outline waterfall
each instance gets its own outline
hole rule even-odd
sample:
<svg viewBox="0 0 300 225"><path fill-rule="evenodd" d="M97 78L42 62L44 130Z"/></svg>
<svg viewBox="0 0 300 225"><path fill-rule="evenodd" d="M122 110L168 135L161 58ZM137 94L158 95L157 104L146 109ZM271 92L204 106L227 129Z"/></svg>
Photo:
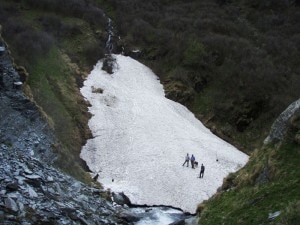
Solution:
<svg viewBox="0 0 300 225"><path fill-rule="evenodd" d="M106 71L108 73L112 75L115 62L114 58L112 57L112 53L113 53L115 49L115 45L116 37L112 23L112 21L109 17L104 14L105 19L106 17L107 23L107 31L108 35L107 40L105 45L106 55L105 53L105 58L103 59L103 63L102 70ZM120 37L119 38L120 40Z"/></svg>
<svg viewBox="0 0 300 225"><path fill-rule="evenodd" d="M107 18L108 23L107 27L108 33L108 38L106 42L106 46L105 46L108 53L109 54L111 54L113 52L114 46L113 42L113 38L115 35L113 30L114 30L113 26L112 25L112 21L108 16Z"/></svg>

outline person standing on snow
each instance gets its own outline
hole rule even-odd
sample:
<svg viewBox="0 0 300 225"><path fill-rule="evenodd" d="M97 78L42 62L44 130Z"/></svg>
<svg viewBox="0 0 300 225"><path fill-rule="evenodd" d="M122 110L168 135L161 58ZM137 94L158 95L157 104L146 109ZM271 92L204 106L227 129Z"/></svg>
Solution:
<svg viewBox="0 0 300 225"><path fill-rule="evenodd" d="M202 163L200 171L200 175L199 178L203 178L204 173L205 169L204 165Z"/></svg>
<svg viewBox="0 0 300 225"><path fill-rule="evenodd" d="M190 158L188 152L185 158L185 161L182 166L186 165L184 164L187 163L187 168L189 166L189 162Z"/></svg>
<svg viewBox="0 0 300 225"><path fill-rule="evenodd" d="M193 169L195 169L194 166L195 158L193 154L192 153L191 160L191 164Z"/></svg>

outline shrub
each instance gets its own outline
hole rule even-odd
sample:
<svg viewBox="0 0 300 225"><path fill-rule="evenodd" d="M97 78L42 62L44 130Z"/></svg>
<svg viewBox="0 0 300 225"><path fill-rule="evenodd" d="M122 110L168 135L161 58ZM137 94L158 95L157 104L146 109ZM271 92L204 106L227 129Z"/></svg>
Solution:
<svg viewBox="0 0 300 225"><path fill-rule="evenodd" d="M44 32L38 32L22 22L16 19L11 19L5 24L3 33L5 38L9 39L12 44L13 49L19 60L23 59L22 63L26 66L33 61L39 57L44 55L48 53L53 44L53 38Z"/></svg>
<svg viewBox="0 0 300 225"><path fill-rule="evenodd" d="M187 48L184 54L183 64L186 66L193 67L191 68L196 68L200 66L202 66L206 63L204 61L207 54L206 50L203 44L199 41L194 40L189 43Z"/></svg>
<svg viewBox="0 0 300 225"><path fill-rule="evenodd" d="M82 51L84 55L87 60L88 64L91 66L95 65L96 62L100 59L104 57L104 51L102 47L101 49L101 44L98 42L87 42L83 45L82 50Z"/></svg>

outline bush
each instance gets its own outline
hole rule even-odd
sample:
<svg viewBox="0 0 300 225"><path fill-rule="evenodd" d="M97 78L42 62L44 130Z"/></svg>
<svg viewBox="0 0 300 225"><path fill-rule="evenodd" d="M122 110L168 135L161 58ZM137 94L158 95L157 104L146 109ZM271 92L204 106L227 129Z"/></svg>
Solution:
<svg viewBox="0 0 300 225"><path fill-rule="evenodd" d="M98 42L95 43L91 42L87 42L83 45L82 50L83 54L87 60L88 64L91 66L95 65L95 64L99 59L104 58L104 51L102 47L101 49L101 44Z"/></svg>
<svg viewBox="0 0 300 225"><path fill-rule="evenodd" d="M75 24L68 24L63 22L60 17L53 15L48 15L46 16L42 16L38 19L39 21L42 25L45 31L45 32L50 33L56 37L59 38L65 38L72 37L76 35L81 34L81 31L79 27Z"/></svg>
<svg viewBox="0 0 300 225"><path fill-rule="evenodd" d="M3 34L5 38L9 39L15 53L18 59L23 59L22 63L26 66L31 63L36 59L48 53L53 44L53 38L44 32L38 32L33 29L27 25L20 21L15 19L10 19L4 26Z"/></svg>
<svg viewBox="0 0 300 225"><path fill-rule="evenodd" d="M197 68L205 65L205 58L207 55L206 49L205 48L203 44L199 41L194 40L189 43L187 48L184 54L183 64L186 66L192 67L193 68Z"/></svg>

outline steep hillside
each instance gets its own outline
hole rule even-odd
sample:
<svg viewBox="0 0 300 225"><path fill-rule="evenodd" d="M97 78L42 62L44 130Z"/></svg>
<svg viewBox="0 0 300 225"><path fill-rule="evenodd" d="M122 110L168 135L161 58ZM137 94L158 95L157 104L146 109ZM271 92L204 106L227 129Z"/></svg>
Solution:
<svg viewBox="0 0 300 225"><path fill-rule="evenodd" d="M284 108L300 96L299 56L299 8L296 1L273 0L269 1L262 1L206 0L202 1L188 0L165 1L152 0L148 1L136 0L102 0L109 5L108 9L114 17L125 46L125 52L145 62L159 75L165 87L167 97L185 104L215 132L227 140L235 144L248 153L261 144L274 120Z"/></svg>
<svg viewBox="0 0 300 225"><path fill-rule="evenodd" d="M243 169L236 173L232 174L225 179L223 185L217 194L207 202L199 206L198 209L201 219L199 224L274 224L295 225L299 223L300 217L300 166L299 162L300 150L300 141L299 137L300 131L300 110L288 121L288 132L284 141L276 144L274 143L268 144L254 151L248 163Z"/></svg>
<svg viewBox="0 0 300 225"><path fill-rule="evenodd" d="M116 207L111 201L108 194L99 188L99 185L88 186L54 168L52 163L58 155L53 153L55 138L52 131L36 105L25 95L20 87L20 78L18 73L13 67L12 61L6 52L1 51L0 58L0 170L0 224L5 225L32 224L116 224L132 224L125 215L129 215L127 210L120 206Z"/></svg>
<svg viewBox="0 0 300 225"><path fill-rule="evenodd" d="M58 155L57 165L74 176L82 180L87 180L83 169L87 170L85 164L79 157L81 147L90 136L90 132L87 126L88 116L86 103L78 91L82 81L95 63L104 56L104 49L106 37L106 20L102 11L88 1L71 0L67 1L33 1L29 0L21 1L0 0L0 22L2 26L2 35L8 45L11 55L15 59L16 67L21 74L21 81L25 82L25 91L43 110L58 140L53 149Z"/></svg>

